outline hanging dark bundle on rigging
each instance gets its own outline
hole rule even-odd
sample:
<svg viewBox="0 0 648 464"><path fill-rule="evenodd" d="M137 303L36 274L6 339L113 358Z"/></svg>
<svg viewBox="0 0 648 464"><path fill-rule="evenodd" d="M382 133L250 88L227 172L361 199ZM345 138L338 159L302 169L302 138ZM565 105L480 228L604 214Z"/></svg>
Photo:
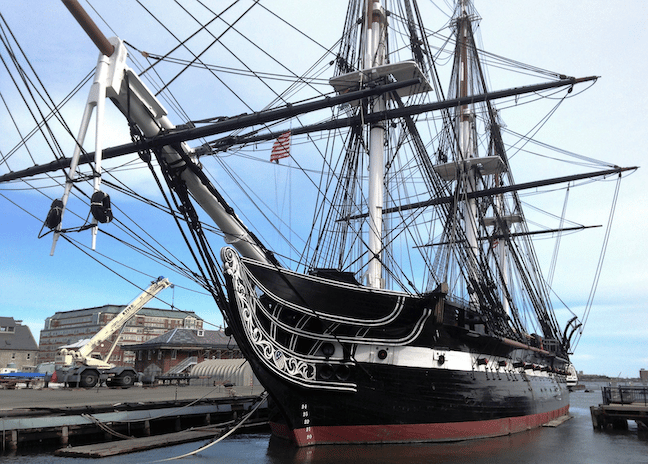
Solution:
<svg viewBox="0 0 648 464"><path fill-rule="evenodd" d="M63 207L63 202L59 199L55 199L52 203L49 211L45 220L45 224L49 229L53 230L57 228L61 224Z"/></svg>
<svg viewBox="0 0 648 464"><path fill-rule="evenodd" d="M92 215L98 222L103 224L111 222L113 218L113 215L109 195L104 192L100 190L96 190L93 194L91 198L91 211Z"/></svg>

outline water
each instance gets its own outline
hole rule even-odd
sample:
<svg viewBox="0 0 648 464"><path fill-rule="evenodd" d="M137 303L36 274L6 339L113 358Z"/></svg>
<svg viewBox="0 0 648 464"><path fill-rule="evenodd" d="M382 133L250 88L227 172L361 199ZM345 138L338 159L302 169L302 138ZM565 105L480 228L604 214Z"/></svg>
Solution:
<svg viewBox="0 0 648 464"><path fill-rule="evenodd" d="M280 440L271 439L269 434L256 434L231 437L194 456L175 461L184 464L224 463L231 464L286 464L290 463L337 464L370 464L382 463L415 464L443 463L500 464L567 463L571 464L616 463L648 463L648 433L638 431L634 422L630 422L628 431L595 431L592 426L589 407L601 403L600 387L591 385L592 393L578 392L572 394L570 411L573 418L557 428L546 427L510 436L491 439L439 444L352 446L327 446L297 449ZM53 457L50 451L32 450L28 452L21 450L16 454L0 456L0 462L10 464L141 464L157 462L195 450L208 442L197 442L182 445L98 460L94 459L67 458Z"/></svg>

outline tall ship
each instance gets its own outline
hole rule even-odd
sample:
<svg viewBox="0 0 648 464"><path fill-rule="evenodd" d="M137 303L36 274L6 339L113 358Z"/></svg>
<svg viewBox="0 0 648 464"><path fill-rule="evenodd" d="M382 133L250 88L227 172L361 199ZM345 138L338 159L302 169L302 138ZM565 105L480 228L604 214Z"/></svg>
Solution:
<svg viewBox="0 0 648 464"><path fill-rule="evenodd" d="M127 61L135 46L116 37L107 40L74 0L63 1L101 50L84 115L72 155L0 175L0 182L13 182L49 173L62 173L63 194L53 199L41 235L53 236L52 254L60 237L70 240L79 230L105 241L121 239L124 197L141 197L112 179L120 170L105 163L135 153L134 163L149 169L162 193L142 203L165 214L181 233L178 238L190 251L187 261L167 252L164 244L133 246L134 251L174 269L209 293L222 313L224 323L269 394L273 407L272 432L301 446L340 443L380 443L448 441L497 436L524 431L569 414L568 384L571 344L581 324L576 316L560 324L552 304L549 278L542 274L532 239L582 228L561 223L558 228L537 230L527 220L520 193L634 170L617 166L519 183L515 182L498 101L512 107L537 95L566 96L575 88L597 79L545 73L549 81L493 91L485 65L496 58L477 48L476 25L480 19L470 0L457 1L443 35L425 28L424 22L436 9L423 10L416 0L350 0L340 40L307 73L290 76L291 84L265 109L174 124L160 99L181 72L154 91L145 79L163 62L221 72L196 53L184 61L174 58L175 47L138 72ZM287 173L276 185L297 181L291 193L302 201L278 214L269 212L268 199L249 191L272 181L259 175L255 147L270 158L263 167ZM97 126L94 148L84 149L84 138L94 111L98 121L109 98L126 119L131 142L105 147L108 135ZM78 189L91 213L82 226L73 229L66 214ZM229 12L228 7L202 20L200 29ZM301 99L296 86L313 90L314 96ZM230 21L223 34L237 30L237 21ZM262 236L279 236L283 244L273 244ZM249 11L265 8L258 2L248 2ZM265 41L278 36L268 29ZM268 73L267 79L289 79ZM231 193L239 185L244 194ZM213 34L215 44L224 36Z"/></svg>

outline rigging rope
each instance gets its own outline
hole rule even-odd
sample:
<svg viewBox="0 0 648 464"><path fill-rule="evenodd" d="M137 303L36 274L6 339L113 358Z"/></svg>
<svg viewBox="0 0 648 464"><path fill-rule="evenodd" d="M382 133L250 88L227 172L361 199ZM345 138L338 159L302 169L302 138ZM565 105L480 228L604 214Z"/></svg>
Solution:
<svg viewBox="0 0 648 464"><path fill-rule="evenodd" d="M222 37L229 29L223 32L220 36L215 38L202 52L197 55L193 55L196 57L192 61L192 63L199 60L202 55L215 44L220 41ZM178 73L171 79L167 82L165 84L162 88L157 91L155 95L157 95L163 91L174 81L183 73L187 70L189 66L188 64L185 68ZM235 24L245 16L256 4L256 2L251 6L242 14L236 19L233 24ZM233 4L238 2L238 1Z"/></svg>
<svg viewBox="0 0 648 464"><path fill-rule="evenodd" d="M124 228L122 229L133 239L137 240L141 240L145 245L146 246L150 246L150 250L145 250L144 247L140 248L133 247L133 249L137 249L139 251L143 254L147 255L152 259L158 259L163 262L167 262L167 257L157 250L155 246L148 244L144 238L138 236L135 231L128 229L128 228L124 223L119 226ZM199 56L194 55L195 59L189 62L184 63L186 64L185 68L179 73L168 83L163 86L160 90L160 92L164 92L166 93L169 89L165 86L167 86L182 73L190 66L194 65L196 61L200 61L202 63L199 59L199 58L202 54L202 52ZM328 185L324 186L324 181L320 179L320 181L312 180L309 176L309 180L316 186L317 191L317 195L323 195L327 189ZM188 267L182 268L179 267L178 270L180 273L180 269L184 269L187 274L187 275L191 275L196 281L197 282L201 282L201 285L205 286L209 286L209 280L204 274L203 277L204 281L200 281L198 276L191 274L191 273ZM177 207L177 203L175 210L167 200L168 210L164 211L168 214L171 214L176 220L178 223L179 228L181 226L177 213L178 208ZM56 106L48 116L43 116L42 112L41 115L44 121L45 120L49 119L52 115L57 113L57 108ZM313 81L303 78L298 78L298 79L302 84L306 83L306 85L310 85ZM408 225L409 218L404 217L406 216L401 216L401 224L399 225ZM257 74L250 70L250 73L261 80L268 77L260 74ZM588 317L589 313L589 308L592 304L590 300L593 300L594 296L592 292L590 299L589 301L588 299L588 309L586 309L586 314ZM385 261L386 261L393 258L391 254L385 250ZM55 153L55 157L57 152L57 148L60 149L56 144L52 145L51 146L51 150ZM528 142L528 140L523 143L521 147L517 148L517 152L522 151ZM287 241L293 247L291 237L286 237L282 235L283 239ZM211 250L208 249L208 250L204 252L207 253L207 258L203 257L203 259L211 259ZM201 28L198 30L202 30L205 29L207 25L216 19L217 18L213 18L211 21L204 25L201 25ZM407 232L413 235L414 233L418 234L420 232L414 228ZM310 249L309 251L307 245L304 249L303 254L302 256L306 256L306 254L310 253ZM338 206L335 206L330 209L334 212L330 212L331 216L328 217L331 217L334 213L335 215L335 210L339 208ZM13 151L7 156L3 156L3 161L6 165L7 164L6 162L8 158L12 153L13 155ZM391 242L394 242L399 235L402 234L402 230L400 233L396 234L395 235L391 240ZM271 217L268 215L264 216L268 222L268 223L272 224ZM286 93L283 93L281 97L274 101L278 101L279 99L284 100L284 98L288 91L284 92ZM315 217L314 216L313 222L311 230L314 230L316 221ZM597 274L595 285L593 289L593 292L595 292L595 287L598 283L598 276ZM557 108L564 99L565 98L564 96L556 106L553 111ZM110 235L112 237L116 240L120 241L123 239L118 239L116 236ZM145 72L157 64L158 63L155 63L149 67ZM449 262L449 258L445 260L446 266L447 266ZM310 236L309 237L308 242L310 245L312 235ZM206 69L210 69L208 66L203 63L203 65ZM419 241L421 240L417 240L418 236L417 237L413 237L415 242ZM180 44L184 46L184 44L189 39L187 39ZM237 30L232 26L234 25L230 25L231 30ZM329 54L330 50L331 49L326 49L326 48L322 46ZM537 133L541 126L536 129L534 128L535 132ZM43 136L46 136L46 130L43 130ZM303 259L302 258L301 262L302 264L307 260ZM201 223L198 223L197 227L202 227ZM553 279L553 271L552 269L551 275L551 279ZM411 283L408 279L408 283L413 286L415 284ZM324 205L327 203L323 201L322 200L321 204ZM453 239L457 239L456 238L455 234L452 235ZM45 128L50 132L50 136L51 135L51 131L49 128ZM606 239L605 246L607 246L607 236L606 234ZM264 5L259 6L267 10ZM399 282L404 288L405 286L402 282ZM600 274L600 269L599 268L596 272ZM291 235L293 229L289 228ZM398 179L394 179L394 182L398 182ZM342 247L340 250L340 253L343 253ZM330 161L326 160L325 163L330 163ZM411 220L413 224L413 222L415 218L412 218ZM168 54L163 57L162 58L168 57ZM318 243L316 248L320 248ZM235 178L233 174L231 174L233 179L234 178ZM427 39L427 35L425 35L424 38ZM239 184L244 185L241 181ZM125 239L122 243L126 243ZM520 256L522 256L522 252L520 252ZM358 253L358 255L362 255L362 253ZM144 8L140 1L139 3ZM435 86L434 85L435 89L437 88L436 84ZM164 251L168 252L169 251L165 249ZM349 251L349 255L351 253L350 249ZM170 259L169 258L169 263L171 263ZM615 198L615 204L616 202L616 196ZM331 251L332 254L335 251ZM522 260L522 257L518 258ZM340 260L344 262L344 259ZM174 50L178 48L177 46ZM170 54L173 50L169 52ZM181 264L184 266L183 262ZM530 69L534 69L532 68L527 68ZM390 272L394 272L392 271L387 271ZM271 12L273 15L275 14ZM611 223L611 219L610 217L610 221ZM529 285L527 284L525 283L525 285ZM43 192L40 193L44 194ZM601 263L599 264L602 264L602 260ZM306 170L303 171L306 172ZM405 228L402 229L405 230ZM187 240L186 237L185 240ZM515 62L510 62L513 63ZM159 185L159 180L158 183ZM618 185L617 188L618 190ZM351 229L353 228L352 226ZM410 266L413 267L415 266Z"/></svg>
<svg viewBox="0 0 648 464"><path fill-rule="evenodd" d="M14 77L4 56L0 54L0 58L25 106L31 115L36 125L27 138L23 137L17 127L16 128L21 136L21 142L2 158L5 160L10 156L37 132L41 133L45 142L49 146L56 159L63 157L63 152L48 121L53 117L57 119L67 133L74 137L72 133L59 112L61 106L69 101L69 100L89 78L92 73L86 76L64 100L61 104L56 105L46 89L29 59L20 46L4 18L0 13L4 25L0 24L0 40L8 53L15 68L20 77L25 90L29 96L30 100L36 108L36 113L32 108L27 97ZM42 90L37 89L36 85L28 75L28 71L19 63L18 56L13 50L6 32L5 27L18 48L20 54ZM49 113L44 116L36 96L48 107ZM32 156L32 161L35 162Z"/></svg>
<svg viewBox="0 0 648 464"><path fill-rule="evenodd" d="M548 285L551 287L552 285L558 257L558 253L562 236L562 234L559 230L558 234L552 257L550 264L549 272L547 280ZM564 224L565 216L569 195L569 184L566 190L562 213L560 219L558 230L562 229Z"/></svg>
<svg viewBox="0 0 648 464"><path fill-rule="evenodd" d="M609 215L603 242L598 261L593 282L584 311L582 319L582 325L579 330L575 343L572 344L572 349L575 350L582 336L583 331L589 317L598 285L606 252L609 241L613 220L618 198L622 176L623 175L619 174L615 188L612 204Z"/></svg>

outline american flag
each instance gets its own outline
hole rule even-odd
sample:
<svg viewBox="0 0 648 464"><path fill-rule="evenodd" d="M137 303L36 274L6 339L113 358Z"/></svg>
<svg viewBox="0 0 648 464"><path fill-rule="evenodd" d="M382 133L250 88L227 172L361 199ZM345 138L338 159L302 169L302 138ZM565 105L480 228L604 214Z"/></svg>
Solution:
<svg viewBox="0 0 648 464"><path fill-rule="evenodd" d="M290 155L290 142L291 132L287 131L280 135L275 142L273 146L270 158L271 163L273 161L278 162L279 159L289 157Z"/></svg>

